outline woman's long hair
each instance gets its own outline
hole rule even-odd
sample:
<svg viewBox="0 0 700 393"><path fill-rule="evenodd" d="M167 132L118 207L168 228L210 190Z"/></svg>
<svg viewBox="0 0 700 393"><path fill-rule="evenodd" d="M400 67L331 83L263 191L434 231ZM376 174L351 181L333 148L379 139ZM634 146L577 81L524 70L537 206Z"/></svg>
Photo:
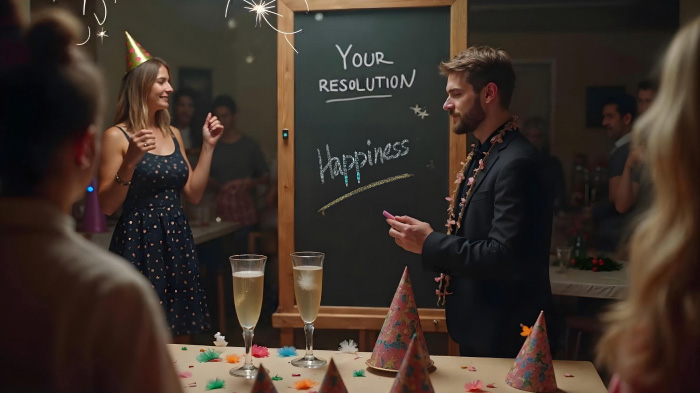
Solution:
<svg viewBox="0 0 700 393"><path fill-rule="evenodd" d="M147 104L147 98L156 80L160 66L164 66L170 74L170 69L167 63L163 60L159 58L152 58L124 75L118 97L115 116L115 124L124 123L128 131L133 133L139 130L147 128L147 122L149 114L149 110ZM156 111L155 118L156 124L165 135L169 134L170 115L168 111L164 109Z"/></svg>
<svg viewBox="0 0 700 393"><path fill-rule="evenodd" d="M638 121L634 129L635 140L646 145L646 155L654 186L654 202L633 234L630 255L631 282L629 296L604 316L608 327L598 345L598 359L634 388L650 391L677 392L695 390L700 379L700 179L698 175L700 171L700 17L677 33L664 58L660 89L652 106Z"/></svg>

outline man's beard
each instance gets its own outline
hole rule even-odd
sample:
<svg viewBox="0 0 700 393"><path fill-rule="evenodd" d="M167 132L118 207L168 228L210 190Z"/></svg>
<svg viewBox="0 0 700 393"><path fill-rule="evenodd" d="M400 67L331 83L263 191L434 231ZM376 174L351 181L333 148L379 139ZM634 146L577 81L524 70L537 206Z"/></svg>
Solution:
<svg viewBox="0 0 700 393"><path fill-rule="evenodd" d="M479 125L483 122L486 116L485 112L481 106L479 101L475 100L473 104L467 113L461 116L460 122L454 127L454 133L459 135L466 134L474 132Z"/></svg>

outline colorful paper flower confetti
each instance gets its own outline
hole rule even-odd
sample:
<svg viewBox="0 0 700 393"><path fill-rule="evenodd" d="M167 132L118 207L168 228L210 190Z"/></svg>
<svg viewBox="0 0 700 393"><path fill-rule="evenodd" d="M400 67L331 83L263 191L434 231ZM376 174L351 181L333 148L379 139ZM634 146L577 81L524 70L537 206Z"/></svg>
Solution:
<svg viewBox="0 0 700 393"><path fill-rule="evenodd" d="M529 327L523 324L520 324L521 328L522 326L522 332L519 334L524 337L528 337L530 334L532 330L532 327Z"/></svg>
<svg viewBox="0 0 700 393"><path fill-rule="evenodd" d="M232 363L234 364L239 362L240 360L240 359L239 355L233 354L226 356L226 360L228 363Z"/></svg>
<svg viewBox="0 0 700 393"><path fill-rule="evenodd" d="M575 375L566 373L562 375L564 375L564 377L575 377L573 376Z"/></svg>
<svg viewBox="0 0 700 393"><path fill-rule="evenodd" d="M284 379L281 377L280 377L277 373L274 377L271 377L271 380L275 381L279 381Z"/></svg>
<svg viewBox="0 0 700 393"><path fill-rule="evenodd" d="M357 343L353 341L355 340L350 339L349 340L345 340L340 343L339 346L338 351L342 352L343 353L348 353L355 354L358 350Z"/></svg>
<svg viewBox="0 0 700 393"><path fill-rule="evenodd" d="M465 384L465 388L466 392L481 392L483 387L483 382L480 380L475 380Z"/></svg>
<svg viewBox="0 0 700 393"><path fill-rule="evenodd" d="M295 347L291 346L286 346L282 347L277 350L279 356L282 357L288 357L297 356L297 352Z"/></svg>
<svg viewBox="0 0 700 393"><path fill-rule="evenodd" d="M192 377L193 373L188 371L185 371L178 373L178 375L181 378L188 378Z"/></svg>
<svg viewBox="0 0 700 393"><path fill-rule="evenodd" d="M302 375L298 373L294 373L293 372L292 377L298 377Z"/></svg>
<svg viewBox="0 0 700 393"><path fill-rule="evenodd" d="M366 377L365 370L363 369L359 369L361 370L354 370L353 375L353 377Z"/></svg>
<svg viewBox="0 0 700 393"><path fill-rule="evenodd" d="M298 390L304 390L309 389L314 386L319 384L315 381L310 379L302 379L302 380L295 382L294 387Z"/></svg>
<svg viewBox="0 0 700 393"><path fill-rule="evenodd" d="M496 388L495 383L491 383L487 385L487 388Z"/></svg>
<svg viewBox="0 0 700 393"><path fill-rule="evenodd" d="M209 349L197 356L197 360L201 363L215 361L220 361L220 353L212 349Z"/></svg>
<svg viewBox="0 0 700 393"><path fill-rule="evenodd" d="M184 346L180 349L183 351L187 351L189 349L185 346Z"/></svg>
<svg viewBox="0 0 700 393"><path fill-rule="evenodd" d="M214 380L210 380L207 384L205 388L206 391L211 390L224 388L226 382L217 378Z"/></svg>
<svg viewBox="0 0 700 393"><path fill-rule="evenodd" d="M253 345L251 349L251 355L254 357L258 358L262 358L269 357L269 353L268 348L263 346Z"/></svg>

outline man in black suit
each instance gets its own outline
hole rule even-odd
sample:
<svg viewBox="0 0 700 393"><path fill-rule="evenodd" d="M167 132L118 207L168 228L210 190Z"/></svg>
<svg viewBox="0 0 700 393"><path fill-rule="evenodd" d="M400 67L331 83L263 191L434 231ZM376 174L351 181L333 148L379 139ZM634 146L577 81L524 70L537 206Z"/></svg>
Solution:
<svg viewBox="0 0 700 393"><path fill-rule="evenodd" d="M450 336L460 345L461 356L514 358L525 340L520 335L520 323L532 326L541 310L549 311L551 304L551 292L548 269L552 216L551 199L543 186L540 154L520 132L508 109L514 87L515 77L510 57L505 51L482 46L469 48L440 66L442 74L446 76L448 97L443 106L455 122L454 133L473 134L478 141L472 148L473 156L458 178L463 180L452 197L455 201L448 217L448 234L434 232L430 225L408 216L400 216L386 221L392 226L389 233L401 247L408 251L421 254L424 267L449 276L449 286L445 291L447 325Z"/></svg>

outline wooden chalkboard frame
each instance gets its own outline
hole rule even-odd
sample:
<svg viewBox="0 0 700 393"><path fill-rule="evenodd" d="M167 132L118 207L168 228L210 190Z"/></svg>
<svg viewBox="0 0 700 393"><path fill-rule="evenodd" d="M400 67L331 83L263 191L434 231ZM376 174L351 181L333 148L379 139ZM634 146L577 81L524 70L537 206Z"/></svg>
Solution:
<svg viewBox="0 0 700 393"><path fill-rule="evenodd" d="M277 73L278 87L278 186L279 257L279 308L272 318L273 327L280 328L281 345L294 345L293 329L303 327L303 323L296 308L293 285L292 263L285 263L288 255L295 251L295 227L294 223L295 205L295 102L295 69L294 59L295 53L283 35L278 35L277 49L278 63ZM450 57L467 48L467 0L308 0L309 11L442 7L450 7ZM389 308L322 306L315 324L318 329L360 329L360 350L370 350L373 343L371 331L380 331ZM278 0L278 28L282 31L294 31L294 12L306 12L308 4L303 0ZM466 136L452 133L450 121L449 146L449 172L443 175L449 178L459 170L460 161L466 156ZM424 332L446 332L444 309L419 309ZM457 355L457 347L451 340L447 353ZM288 137L284 139L282 130L288 130ZM294 35L287 37L293 45Z"/></svg>

